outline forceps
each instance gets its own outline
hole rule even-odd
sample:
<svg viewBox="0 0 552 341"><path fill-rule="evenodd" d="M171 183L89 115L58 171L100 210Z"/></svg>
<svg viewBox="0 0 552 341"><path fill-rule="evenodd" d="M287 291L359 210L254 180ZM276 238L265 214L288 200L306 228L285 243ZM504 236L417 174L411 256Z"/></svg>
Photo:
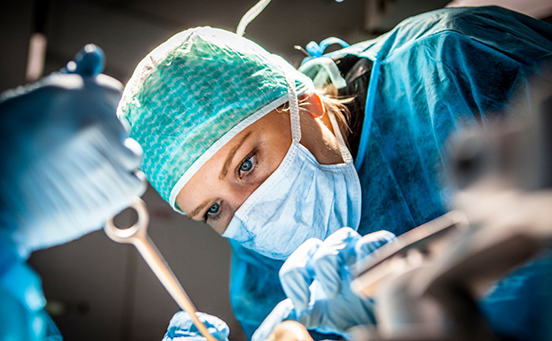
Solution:
<svg viewBox="0 0 552 341"><path fill-rule="evenodd" d="M118 243L126 243L134 245L160 281L179 306L190 315L195 326L208 341L218 341L207 330L205 326L196 316L196 309L174 274L171 270L161 254L147 234L147 229L149 221L149 216L145 204L141 198L135 197L129 207L134 209L137 213L138 217L138 221L131 227L124 229L117 228L111 218L106 224L104 229L109 238Z"/></svg>

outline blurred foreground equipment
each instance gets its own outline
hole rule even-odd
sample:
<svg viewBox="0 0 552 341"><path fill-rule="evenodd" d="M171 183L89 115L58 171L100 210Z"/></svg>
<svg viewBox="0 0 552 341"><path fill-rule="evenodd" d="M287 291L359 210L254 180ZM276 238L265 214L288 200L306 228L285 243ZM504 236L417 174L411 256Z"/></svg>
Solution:
<svg viewBox="0 0 552 341"><path fill-rule="evenodd" d="M505 339L494 335L477 302L497 280L550 249L552 245L552 72L534 81L528 95L512 111L516 120L491 122L488 129L466 129L451 138L449 172L457 190L454 196L453 204L456 210L396 238L397 242L386 245L366 264L358 264L352 287L359 296L374 297L377 302L377 327L359 328L355 334L357 340L498 340ZM552 306L547 306L547 311L552 310Z"/></svg>

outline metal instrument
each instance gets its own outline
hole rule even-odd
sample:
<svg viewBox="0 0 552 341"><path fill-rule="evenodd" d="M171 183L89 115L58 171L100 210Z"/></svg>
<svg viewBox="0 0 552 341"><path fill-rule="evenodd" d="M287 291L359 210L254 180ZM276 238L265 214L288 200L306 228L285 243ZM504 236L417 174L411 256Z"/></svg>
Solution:
<svg viewBox="0 0 552 341"><path fill-rule="evenodd" d="M112 219L107 222L104 229L109 238L118 243L125 243L134 245L152 270L163 285L179 306L190 315L194 324L203 336L209 341L216 341L216 338L209 334L206 327L196 316L196 309L174 274L155 245L147 234L147 229L149 221L149 215L145 205L142 199L135 197L129 207L134 209L138 215L138 221L132 226L125 229L120 229L115 226Z"/></svg>

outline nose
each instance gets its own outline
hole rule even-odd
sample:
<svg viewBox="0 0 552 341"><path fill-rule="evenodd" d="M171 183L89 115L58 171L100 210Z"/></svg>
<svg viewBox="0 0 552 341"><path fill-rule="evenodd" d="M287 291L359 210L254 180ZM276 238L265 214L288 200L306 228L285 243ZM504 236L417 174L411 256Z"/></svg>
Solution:
<svg viewBox="0 0 552 341"><path fill-rule="evenodd" d="M239 184L241 183L229 183L227 182L222 185L224 188L222 198L222 200L225 200L228 206L230 212L228 221L226 227L235 214L257 188L258 186Z"/></svg>

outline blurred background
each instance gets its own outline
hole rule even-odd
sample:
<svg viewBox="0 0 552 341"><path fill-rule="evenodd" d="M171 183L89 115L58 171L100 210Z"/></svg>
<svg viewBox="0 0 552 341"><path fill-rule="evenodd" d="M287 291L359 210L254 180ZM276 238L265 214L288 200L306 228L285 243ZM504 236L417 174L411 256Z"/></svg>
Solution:
<svg viewBox="0 0 552 341"><path fill-rule="evenodd" d="M105 73L125 83L130 77L137 63L152 49L178 32L191 27L207 25L234 31L242 15L255 4L257 0L201 0L7 0L2 2L0 13L0 91L15 87L62 68L86 43L95 43L105 50L107 58ZM42 277L49 310L67 341L110 340L161 340L170 319L179 309L132 246L116 244L108 239L101 230L76 241L33 254L30 263ZM552 23L552 0L504 0L498 1L468 0L273 0L262 13L248 27L245 35L270 51L281 55L297 67L304 56L294 45L305 46L311 40L319 41L330 36L336 36L352 44L376 36L389 30L404 18L446 6L472 6L498 4ZM228 283L231 252L227 242L206 225L194 222L174 212L150 187L144 196L151 215L149 234L159 248L199 310L218 316L227 322L231 330L231 340L246 340L230 308ZM118 217L120 224L129 225L134 221L131 212Z"/></svg>

